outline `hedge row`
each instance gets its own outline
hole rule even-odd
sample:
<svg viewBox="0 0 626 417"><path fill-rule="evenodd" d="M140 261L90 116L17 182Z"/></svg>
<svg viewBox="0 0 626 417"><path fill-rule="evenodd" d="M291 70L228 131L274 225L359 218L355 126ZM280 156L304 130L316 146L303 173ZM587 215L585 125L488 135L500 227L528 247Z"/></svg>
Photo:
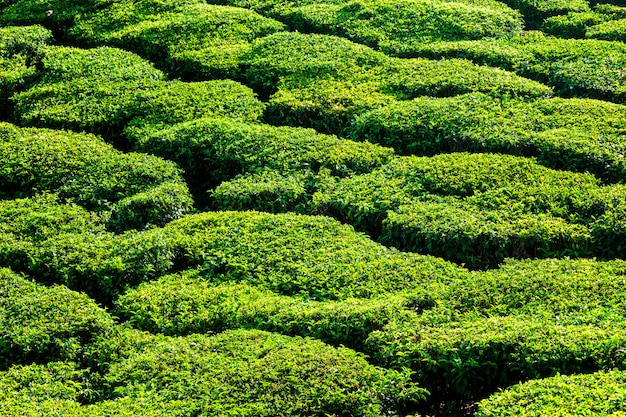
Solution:
<svg viewBox="0 0 626 417"><path fill-rule="evenodd" d="M468 59L478 64L499 67L552 86L557 94L566 97L589 97L623 103L626 97L625 80L622 63L626 60L626 46L623 42L588 39L561 39L544 35L539 32L529 32L521 36L507 40L490 40L447 42L439 42L424 44L388 52L402 57L425 57L433 59L450 58L461 58Z"/></svg>
<svg viewBox="0 0 626 417"><path fill-rule="evenodd" d="M65 129L82 130L106 135L115 138L130 123L130 133L140 134L143 129L162 127L164 123L175 123L212 115L224 115L249 121L258 120L264 107L249 88L233 81L226 80L192 83L176 81L166 82L162 73L154 68L150 63L129 52L107 47L88 49L81 49L65 47L49 47L42 49L37 81L25 91L15 95L12 100L15 104L14 119L22 124Z"/></svg>
<svg viewBox="0 0 626 417"><path fill-rule="evenodd" d="M390 160L393 150L368 143L359 143L331 136L319 134L310 129L283 127L247 123L228 118L205 118L182 123L138 137L132 145L136 151L156 155L173 160L184 170L187 181L201 195L222 182L241 174L248 174L268 169L277 170L281 172L314 176L321 170L329 170L330 174L342 177L368 172Z"/></svg>
<svg viewBox="0 0 626 417"><path fill-rule="evenodd" d="M2 108L0 111L0 117L5 118L9 117L9 104L8 99L25 84L30 83L30 78L35 75L36 69L30 65L37 57L41 48L53 42L51 32L39 26L32 27L12 27L0 28L0 104Z"/></svg>
<svg viewBox="0 0 626 417"><path fill-rule="evenodd" d="M185 338L156 337L122 330L110 335L108 340L102 340L98 351L91 352L103 371L102 378L69 362L14 367L0 375L0 410L7 416L38 415L40 410L71 416L155 416L226 415L230 416L349 415L359 416L400 415L405 405L423 400L426 392L410 382L405 373L380 369L368 364L362 356L346 348L333 348L311 339L294 338L258 331L229 331L216 336L192 336Z"/></svg>
<svg viewBox="0 0 626 417"><path fill-rule="evenodd" d="M248 212L221 212L194 215L169 223L166 227L116 235L97 229L80 233L62 233L28 246L28 251L23 249L30 241L9 234L2 248L3 262L17 269L38 277L40 281L62 283L75 290L87 292L103 303L108 304L127 288L172 272L198 267L206 278L217 281L245 281L283 295L296 295L316 300L328 300L375 296L402 289L419 288L433 274L461 274L464 270L440 259L411 254L404 254L378 244L329 218L290 214L278 215Z"/></svg>
<svg viewBox="0 0 626 417"><path fill-rule="evenodd" d="M21 128L5 123L0 125L0 158L2 162L0 169L0 196L12 198L30 196L43 191L56 193L60 201L72 202L87 208L108 214L112 217L109 226L112 230L118 231L134 228L142 228L148 225L162 225L180 216L192 208L192 200L179 169L172 163L156 157L137 153L121 153L95 136L87 134L45 129Z"/></svg>
<svg viewBox="0 0 626 417"><path fill-rule="evenodd" d="M501 387L527 380L551 376L557 373L582 373L626 367L626 359L622 353L626 343L623 321L615 321L616 313L603 325L573 324L562 324L550 318L517 315L485 317L471 312L456 318L450 318L433 310L411 320L391 323L382 331L374 331L366 342L366 348L373 361L381 366L394 368L410 366L415 373L415 379L433 394L431 401L435 404L456 399L475 400Z"/></svg>
<svg viewBox="0 0 626 417"><path fill-rule="evenodd" d="M540 163L553 168L593 173L606 181L617 182L626 178L626 168L622 157L625 147L623 132L626 127L626 106L589 99L571 99L553 98L531 102L500 100L481 94L468 94L455 97L438 99L425 97L409 101L395 103L360 115L346 133L352 139L369 141L392 147L399 153L406 154L431 155L443 152L468 150L498 152L537 157Z"/></svg>
<svg viewBox="0 0 626 417"><path fill-rule="evenodd" d="M576 417L591 416L621 416L626 414L626 392L623 387L626 382L626 375L624 371L613 370L581 375L557 375L550 378L535 380L514 386L497 393L478 403L477 417L534 416Z"/></svg>
<svg viewBox="0 0 626 417"><path fill-rule="evenodd" d="M388 57L384 54L346 40L332 36L282 32L257 40L243 62L248 68L245 75L248 84L265 95L271 95L268 105L267 120L275 124L285 124L312 127L325 132L342 133L350 124L354 116L372 108L377 108L396 100L404 100L423 95L438 96L447 96L479 91L495 96L543 97L551 94L550 89L543 85L495 68L477 66L463 60L449 60L435 61L420 59L407 60Z"/></svg>
<svg viewBox="0 0 626 417"><path fill-rule="evenodd" d="M520 15L499 2L491 1L472 2L468 1L447 2L434 0L378 1L334 1L321 3L305 0L283 2L269 1L250 1L233 0L229 1L214 1L214 3L227 3L234 6L250 8L260 13L286 23L291 30L329 34L345 37L372 47L377 47L389 44L426 42L436 40L458 40L509 37L521 31L523 23Z"/></svg>
<svg viewBox="0 0 626 417"><path fill-rule="evenodd" d="M623 201L626 190L622 185L604 186L592 175L553 170L540 165L533 159L505 155L453 153L427 157L400 157L370 173L339 179L323 175L304 177L278 171L269 171L243 176L222 184L211 194L218 209L256 209L274 212L295 211L330 215L365 231L382 243L406 250L435 255L476 268L494 267L506 258L582 256L622 257L624 246Z"/></svg>
<svg viewBox="0 0 626 417"><path fill-rule="evenodd" d="M342 345L361 350L364 341L373 330L379 330L393 318L409 313L405 306L409 302L401 296L386 295L368 299L349 298L341 301L327 301L323 302L282 295L242 282L227 282L216 284L203 277L196 271L189 271L184 273L166 276L158 280L143 284L121 296L116 302L116 313L138 329L173 336L201 333L221 332L228 329L247 328L277 332L282 334L312 337L334 345Z"/></svg>
<svg viewBox="0 0 626 417"><path fill-rule="evenodd" d="M538 28L544 19L548 18L555 15L560 15L571 12L583 12L591 10L590 9L588 0L576 0L572 1L564 0L506 0L505 3L511 7L518 10L523 14L526 27L533 28Z"/></svg>
<svg viewBox="0 0 626 417"><path fill-rule="evenodd" d="M61 286L45 287L37 285L24 277L4 268L0 272L0 369L5 369L10 365L18 363L43 362L57 360L81 360L86 349L85 345L92 343L96 336L105 334L112 329L114 322L111 316L86 295L77 293Z"/></svg>
<svg viewBox="0 0 626 417"><path fill-rule="evenodd" d="M561 15L552 17L545 20L541 28L543 32L552 35L565 38L583 38L587 37L608 40L625 40L623 27L626 17L626 8L609 4L599 4L594 7L592 11L582 12L571 12L566 15Z"/></svg>
<svg viewBox="0 0 626 417"><path fill-rule="evenodd" d="M241 78L239 65L242 57L248 50L252 40L285 29L284 25L274 20L263 17L252 11L240 8L210 5L193 0L188 1L166 2L159 0L142 0L144 1L115 3L99 12L78 17L74 25L69 31L71 38L91 46L108 45L132 51L149 60L173 77L180 76L190 79L225 78Z"/></svg>

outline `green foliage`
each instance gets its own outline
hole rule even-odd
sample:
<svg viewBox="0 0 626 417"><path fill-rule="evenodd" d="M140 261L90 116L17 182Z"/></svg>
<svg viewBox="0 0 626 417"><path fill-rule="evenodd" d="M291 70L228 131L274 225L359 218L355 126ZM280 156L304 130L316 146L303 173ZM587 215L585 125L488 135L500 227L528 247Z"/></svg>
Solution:
<svg viewBox="0 0 626 417"><path fill-rule="evenodd" d="M455 97L438 99L425 97L406 102L400 102L368 112L356 118L354 125L348 130L349 137L358 140L366 140L396 149L399 153L423 154L430 155L442 152L470 150L500 152L537 157L539 162L549 167L579 171L589 171L608 181L621 181L626 175L623 157L626 107L596 100L554 98L529 102L510 100L499 100L480 94L469 94Z"/></svg>
<svg viewBox="0 0 626 417"><path fill-rule="evenodd" d="M4 109L0 110L0 116L5 118L9 115L8 110L9 104L8 99L25 84L29 84L31 79L35 75L36 70L32 65L37 58L41 48L52 42L52 35L49 31L39 26L33 26L29 27L4 27L0 28L0 103Z"/></svg>
<svg viewBox="0 0 626 417"><path fill-rule="evenodd" d="M133 2L127 1L116 3L98 12L79 16L75 25L70 30L72 37L90 45L100 45L105 44L130 50L155 63L155 65L172 75L196 79L211 78L240 78L240 59L249 47L249 43L253 40L284 29L283 25L277 21L265 18L249 10L231 7L209 5L193 0L166 2L159 0L145 0Z"/></svg>
<svg viewBox="0 0 626 417"><path fill-rule="evenodd" d="M39 191L56 192L61 200L68 201L99 211L115 210L117 229L129 226L138 227L140 221L159 224L180 214L191 207L191 199L177 167L172 163L153 156L134 153L122 153L93 135L45 129L21 128L5 123L0 125L0 153L3 164L0 168L1 187L0 192L13 197L31 195ZM133 207L141 207L151 213L134 213L125 226L118 216ZM110 207L121 200L118 205Z"/></svg>
<svg viewBox="0 0 626 417"><path fill-rule="evenodd" d="M626 58L626 45L622 42L596 40L592 39L562 39L546 36L538 32L529 32L524 35L508 40L489 40L450 42L441 42L429 44L423 44L394 51L398 56L421 56L435 59L444 57L453 58L465 58L479 64L499 67L544 83L553 87L558 95L569 97L575 96L596 98L620 103L624 102L625 92L624 88L626 77L622 70L622 63Z"/></svg>
<svg viewBox="0 0 626 417"><path fill-rule="evenodd" d="M420 59L407 60L392 58L368 48L334 36L291 33L278 33L257 41L245 60L249 68L246 72L247 83L267 95L271 95L268 106L267 119L272 123L311 127L327 132L341 133L349 126L356 115L398 100L404 100L424 95L445 96L481 91L496 96L543 97L552 94L548 87L495 68L482 67L463 60L451 60L435 61Z"/></svg>
<svg viewBox="0 0 626 417"><path fill-rule="evenodd" d="M170 222L179 218L193 209L193 203L186 184L174 181L167 181L144 191L118 201L111 209L110 217L107 221L107 228L115 232L120 232L132 229L141 229L153 227L161 227Z"/></svg>
<svg viewBox="0 0 626 417"><path fill-rule="evenodd" d="M543 214L534 215L504 210L480 210L471 205L446 203L416 203L398 208L397 212L390 212L383 223L383 232L379 239L381 243L420 253L426 253L464 264L471 268L487 268L496 266L508 257L523 258L577 256L589 256L594 253L590 234L584 226L568 224L566 220Z"/></svg>
<svg viewBox="0 0 626 417"><path fill-rule="evenodd" d="M144 101L147 93L164 86L163 74L146 61L131 53L111 48L82 49L63 47L51 47L43 50L40 75L41 79L29 89L14 96L15 108L15 119L25 124L112 134L120 131L123 126L134 114Z"/></svg>
<svg viewBox="0 0 626 417"><path fill-rule="evenodd" d="M56 31L62 31L72 24L75 17L81 13L91 13L96 11L100 8L112 3L114 0L88 0L77 2L69 0L2 0L0 3L0 25L4 26L29 25L41 25ZM46 11L53 10L52 14L48 16Z"/></svg>
<svg viewBox="0 0 626 417"><path fill-rule="evenodd" d="M321 302L280 295L245 283L227 282L215 284L199 276L198 271L190 271L185 273L167 276L153 282L143 284L120 297L116 302L117 312L134 326L142 330L174 336L195 333L221 332L227 329L248 328L278 332L282 334L313 337L335 345L339 344L359 349L370 332L381 329L392 318L409 313L404 310L404 298L387 295L366 300L351 298L340 301Z"/></svg>
<svg viewBox="0 0 626 417"><path fill-rule="evenodd" d="M155 400L168 401L182 399L209 414L222 415L288 416L293 415L350 415L359 416L398 415L406 402L424 400L424 391L411 382L406 374L382 369L369 365L361 355L345 348L333 348L318 341L257 331L236 330L210 337L199 335L182 338L153 337L134 345L121 347L121 355L108 368L105 379L113 389L113 396L132 398L151 394ZM107 342L108 348L112 348L117 341Z"/></svg>
<svg viewBox="0 0 626 417"><path fill-rule="evenodd" d="M370 173L332 182L321 183L311 203L311 210L331 215L368 232L382 243L406 250L427 253L464 263L473 268L493 267L508 257L617 256L622 249L624 229L620 220L626 189L621 185L601 187L598 179L590 175L553 170L537 164L536 160L506 155L453 153L427 157L401 157Z"/></svg>
<svg viewBox="0 0 626 417"><path fill-rule="evenodd" d="M613 370L580 375L557 375L553 377L526 382L496 393L478 403L477 417L503 416L553 416L557 417L584 416L621 416L626 415L626 410L623 404L626 400L626 393L624 386L626 375L623 371Z"/></svg>
<svg viewBox="0 0 626 417"><path fill-rule="evenodd" d="M584 12L589 11L589 5L587 0L507 0L504 2L511 7L520 10L524 16L526 25L533 28L537 28L543 19L551 16L564 14L570 12Z"/></svg>
<svg viewBox="0 0 626 417"><path fill-rule="evenodd" d="M405 43L411 44L439 40L452 41L474 39L508 37L518 33L522 28L521 16L500 3L487 1L475 2L456 1L450 2L427 0L379 1L358 0L335 3L293 2L293 6L281 6L273 15L277 15L291 27L304 32L326 33L341 36L372 47L383 49Z"/></svg>
<svg viewBox="0 0 626 417"><path fill-rule="evenodd" d="M135 118L131 119L125 130L126 135L130 136L131 141L138 140L143 135L149 134L154 130L164 129L169 125L210 116L225 116L247 122L253 122L260 118L264 109L264 104L259 101L251 89L237 82L229 80L217 80L213 81L186 83L174 81L145 95L145 102L138 105Z"/></svg>
<svg viewBox="0 0 626 417"><path fill-rule="evenodd" d="M0 368L5 368L11 364L20 362L43 361L70 359L80 359L85 345L91 342L95 336L104 334L111 330L113 323L112 317L85 295L71 291L62 286L42 287L6 269L0 269L0 364Z"/></svg>
<svg viewBox="0 0 626 417"><path fill-rule="evenodd" d="M265 169L274 169L283 172L302 172L308 170L316 172L322 169L330 169L333 175L344 176L367 172L388 161L393 150L368 143L359 143L317 133L310 129L279 127L261 124L250 124L228 118L206 118L178 124L166 129L139 138L135 146L135 150L170 158L184 169L186 177L192 185L208 187L229 179L238 174L256 172Z"/></svg>
<svg viewBox="0 0 626 417"><path fill-rule="evenodd" d="M590 28L586 32L586 37L594 39L600 39L610 41L617 41L626 42L626 18L600 23Z"/></svg>
<svg viewBox="0 0 626 417"><path fill-rule="evenodd" d="M431 274L461 274L464 270L440 259L410 254L404 254L375 243L352 229L326 217L297 215L292 213L276 215L251 212L216 212L189 216L169 224L163 230L165 235L178 234L186 240L184 244L189 262L199 264L203 275L218 282L231 281L244 281L283 295L296 295L316 300L340 300L352 297L370 297L404 289L420 288Z"/></svg>
<svg viewBox="0 0 626 417"><path fill-rule="evenodd" d="M581 324L574 325L555 323L554 319L523 315L486 317L470 312L456 318L451 318L432 309L416 319L391 323L382 331L373 331L367 342L373 360L382 366L401 367L410 365L417 378L431 392L436 394L432 401L442 400L449 396L456 398L474 399L497 388L526 380L549 376L559 373L588 372L600 369L624 368L626 364L624 360L623 349L626 344L626 336L622 322L610 321L601 326Z"/></svg>

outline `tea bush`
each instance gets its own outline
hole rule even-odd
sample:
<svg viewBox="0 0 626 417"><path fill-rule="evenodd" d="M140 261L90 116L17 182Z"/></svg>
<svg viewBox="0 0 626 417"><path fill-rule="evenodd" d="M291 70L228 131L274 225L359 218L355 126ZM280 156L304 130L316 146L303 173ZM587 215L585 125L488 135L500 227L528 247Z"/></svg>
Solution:
<svg viewBox="0 0 626 417"><path fill-rule="evenodd" d="M600 23L590 28L586 31L586 35L588 38L605 40L610 41L617 41L626 42L626 18Z"/></svg>
<svg viewBox="0 0 626 417"><path fill-rule="evenodd" d="M430 155L442 152L471 150L500 152L537 157L539 162L550 167L584 172L589 171L608 181L621 181L626 173L622 156L624 149L623 135L626 107L596 100L552 98L530 102L499 100L480 94L468 94L455 97L438 99L425 97L396 103L365 113L357 118L347 133L350 138L369 141L392 147L399 153Z"/></svg>
<svg viewBox="0 0 626 417"><path fill-rule="evenodd" d="M472 39L510 37L521 31L522 23L520 15L502 4L488 1L477 3L468 2L414 1L349 1L332 4L298 4L308 2L296 2L291 6L277 8L271 15L286 23L293 29L305 32L326 33L341 36L372 47L383 49L389 45L426 42L437 40L455 41Z"/></svg>
<svg viewBox="0 0 626 417"><path fill-rule="evenodd" d="M10 196L27 196L42 191L56 192L61 200L68 201L99 211L113 210L117 212L118 229L139 226L138 220L158 224L175 217L190 209L192 201L179 169L172 163L153 156L135 153L121 153L94 135L36 128L21 128L5 123L0 125L0 153L3 163L0 172L2 182L1 193ZM144 209L152 212L149 216L133 214L137 218L124 226L120 219L123 205L129 205L129 200L110 207L115 203L140 193L145 193L133 199L135 206L140 201Z"/></svg>
<svg viewBox="0 0 626 417"><path fill-rule="evenodd" d="M131 143L155 130L163 129L173 124L211 116L223 116L248 122L257 121L262 115L264 108L264 104L258 100L251 89L237 82L230 80L217 80L202 82L193 82L189 83L174 81L167 84L146 94L144 103L139 104L134 118L130 120L125 130L125 134L130 137Z"/></svg>
<svg viewBox="0 0 626 417"><path fill-rule="evenodd" d="M36 126L89 131L94 133L117 134L134 114L149 92L163 87L165 83L163 74L146 61L131 53L111 48L80 49L65 47L49 47L43 51L41 61L40 80L27 90L14 96L15 110L14 119L20 123Z"/></svg>
<svg viewBox="0 0 626 417"><path fill-rule="evenodd" d="M138 138L134 146L135 150L156 155L173 160L184 170L187 181L200 194L220 183L233 178L238 174L251 173L272 169L288 175L308 172L313 174L327 168L334 176L347 176L370 171L388 161L393 152L391 149L367 143L358 143L331 136L319 134L312 130L247 123L229 118L217 118L213 117L195 120L174 125L168 128ZM233 191L239 192L236 186Z"/></svg>
<svg viewBox="0 0 626 417"><path fill-rule="evenodd" d="M475 399L500 387L526 380L551 376L557 373L581 373L625 367L623 351L626 340L622 321L608 321L599 326L584 324L561 324L550 318L523 315L486 317L470 312L453 319L448 318L446 313L439 314L434 309L413 320L391 323L382 331L374 331L366 342L374 362L382 366L400 367L411 366L417 380L440 400L455 398Z"/></svg>
<svg viewBox="0 0 626 417"><path fill-rule="evenodd" d="M84 345L92 342L95 336L106 333L111 330L114 323L111 316L86 295L73 292L62 286L46 287L40 286L6 269L0 269L0 317L2 318L0 328L0 368L5 369L10 364L70 359L80 359L83 353Z"/></svg>
<svg viewBox="0 0 626 417"><path fill-rule="evenodd" d="M346 348L333 348L318 341L296 337L289 337L260 331L234 330L214 336L194 335L183 338L135 336L127 336L103 343L113 359L106 368L105 380L113 390L113 397L140 398L147 393L157 400L166 402L182 399L209 414L273 416L334 414L359 416L400 415L405 404L423 400L426 392L410 382L407 374L375 367L367 363L362 355ZM106 356L100 360L110 360Z"/></svg>
<svg viewBox="0 0 626 417"><path fill-rule="evenodd" d="M463 274L464 270L440 259L410 254L404 254L376 243L334 220L320 216L306 216L290 213L277 215L251 212L216 212L189 216L169 224L162 230L166 233L176 233L188 240L184 243L189 263L200 265L201 273L217 282L232 281L244 281L283 295L296 295L322 301L358 297L370 297L395 291L422 287L430 275Z"/></svg>
<svg viewBox="0 0 626 417"><path fill-rule="evenodd" d="M247 83L270 97L266 119L272 123L312 127L325 132L340 134L349 126L356 115L398 100L404 100L423 95L447 96L480 91L496 96L543 97L552 94L548 87L495 68L477 66L463 60L449 60L435 61L419 59L408 60L392 58L368 48L334 36L291 33L278 33L257 41L244 62L250 67L246 72Z"/></svg>
<svg viewBox="0 0 626 417"><path fill-rule="evenodd" d="M585 0L566 1L542 0L537 1L525 0L508 0L504 2L511 7L520 11L523 15L527 27L535 28L539 27L543 19L556 15L560 15L571 12L585 12L590 10L589 3Z"/></svg>
<svg viewBox="0 0 626 417"><path fill-rule="evenodd" d="M120 2L98 12L78 17L76 23L70 30L72 37L90 45L110 45L130 50L153 62L157 66L172 76L183 76L188 79L225 78L241 78L239 67L241 58L249 48L249 43L253 40L284 29L284 25L274 20L262 17L252 11L240 8L210 5L192 0L172 2L163 2L159 0L144 0L136 2Z"/></svg>
<svg viewBox="0 0 626 417"><path fill-rule="evenodd" d="M554 88L556 94L567 97L587 97L623 103L625 96L624 84L625 76L621 70L621 64L626 58L626 46L623 42L588 39L561 39L544 35L539 32L532 32L509 40L488 40L432 43L419 45L412 48L407 47L392 52L398 56L425 57L433 59L450 58L466 58L478 64L499 67L544 83Z"/></svg>
<svg viewBox="0 0 626 417"><path fill-rule="evenodd" d="M337 301L322 302L280 295L245 283L228 282L215 284L200 276L197 271L189 271L181 274L170 275L155 281L143 284L121 296L116 302L116 312L128 320L135 327L142 330L174 336L195 333L221 332L227 329L247 328L278 332L282 334L313 337L332 344L345 345L358 350L371 331L382 329L392 318L407 314L404 297L387 295L366 300L353 298Z"/></svg>
<svg viewBox="0 0 626 417"><path fill-rule="evenodd" d="M626 377L624 371L613 370L579 375L558 375L548 378L530 381L510 387L505 390L496 393L478 403L477 417L500 416L571 416L607 415L616 416L623 415L626 411L623 404L626 399L626 393L623 388Z"/></svg>
<svg viewBox="0 0 626 417"><path fill-rule="evenodd" d="M33 26L29 27L4 27L0 28L0 102L3 108L0 112L0 117L7 118L10 114L9 110L10 104L8 100L13 94L21 89L26 84L32 83L31 79L36 73L36 69L32 64L36 60L41 48L52 43L52 35L50 31L39 26Z"/></svg>
<svg viewBox="0 0 626 417"><path fill-rule="evenodd" d="M556 16L546 19L542 27L542 31L552 35L568 38L570 37L581 38L589 37L598 39L611 40L624 40L623 35L620 39L620 26L623 26L623 19L626 18L626 8L609 4L598 4L590 12L571 12L566 15Z"/></svg>

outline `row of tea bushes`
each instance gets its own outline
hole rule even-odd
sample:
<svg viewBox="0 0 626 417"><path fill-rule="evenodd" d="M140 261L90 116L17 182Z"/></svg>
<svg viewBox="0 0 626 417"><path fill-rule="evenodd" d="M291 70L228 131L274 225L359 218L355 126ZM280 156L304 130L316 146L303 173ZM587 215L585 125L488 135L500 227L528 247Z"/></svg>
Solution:
<svg viewBox="0 0 626 417"><path fill-rule="evenodd" d="M623 201L626 190L622 185L601 186L600 181L592 175L553 170L540 165L533 159L507 155L454 153L427 157L399 157L369 173L340 179L322 175L305 178L289 172L268 171L242 176L218 186L211 194L217 209L259 209L272 212L292 210L330 215L367 232L382 243L406 250L436 255L477 268L494 267L505 258L587 256L620 257L624 248Z"/></svg>
<svg viewBox="0 0 626 417"><path fill-rule="evenodd" d="M531 28L538 28L544 20L552 16L575 12L586 12L590 10L589 0L575 0L571 1L563 0L506 0L503 2L511 7L520 11L523 15L526 27Z"/></svg>
<svg viewBox="0 0 626 417"><path fill-rule="evenodd" d="M361 143L320 134L311 129L272 126L264 124L252 124L228 118L212 117L185 122L142 136L138 134L132 145L136 151L156 155L173 160L184 170L186 179L196 192L200 203L206 192L222 182L231 179L240 174L248 174L269 169L287 173L300 174L314 178L320 170L329 170L331 175L343 177L369 172L389 161L394 150L365 142Z"/></svg>
<svg viewBox="0 0 626 417"><path fill-rule="evenodd" d="M425 57L433 59L450 58L461 58L468 59L478 64L499 67L552 86L557 94L565 96L591 97L621 103L626 99L625 79L622 63L626 60L626 46L623 42L588 39L562 39L545 35L539 32L529 32L521 36L507 40L488 40L449 42L436 42L429 44L423 44L387 52L403 57Z"/></svg>
<svg viewBox="0 0 626 417"><path fill-rule="evenodd" d="M374 416L383 414L398 416L406 406L425 399L425 391L410 381L406 373L381 369L368 364L362 355L346 348L333 348L315 340L289 337L264 332L240 330L227 332L214 336L191 336L184 338L158 337L121 329L102 337L89 354L102 375L82 369L72 362L54 362L13 367L0 375L0 409L5 416L36 415L43 410L69 416L167 416L216 415L248 416L333 415Z"/></svg>
<svg viewBox="0 0 626 417"><path fill-rule="evenodd" d="M347 136L356 140L365 140L394 148L399 154L433 155L438 153L465 150L499 152L537 157L539 162L552 168L594 173L605 181L616 182L625 179L626 168L622 157L625 149L624 134L626 127L626 106L589 99L573 99L551 98L529 102L510 100L498 100L483 94L468 94L449 98L434 98L424 97L409 101L399 102L361 114L349 129Z"/></svg>
<svg viewBox="0 0 626 417"><path fill-rule="evenodd" d="M591 372L601 369L625 368L624 348L626 340L623 324L624 298L623 284L626 268L624 261L601 262L585 260L542 260L538 261L510 261L498 270L474 273L455 282L431 285L424 290L434 307L425 311L419 316L406 316L390 324L381 331L373 331L366 343L366 350L376 363L385 366L411 367L416 373L416 378L435 395L478 399L487 392L524 380L550 376L556 373Z"/></svg>
<svg viewBox="0 0 626 417"><path fill-rule="evenodd" d="M369 109L377 108L396 100L405 100L423 95L443 97L471 92L483 92L494 96L536 98L551 95L551 90L546 86L499 69L474 65L467 61L458 59L436 61L420 59L405 59L391 58L380 52L335 36L281 32L258 40L244 59L247 70L245 75L247 84L264 95L270 96L266 118L271 123L313 127L323 132L341 133L348 127L355 116Z"/></svg>
<svg viewBox="0 0 626 417"><path fill-rule="evenodd" d="M184 273L166 276L158 280L143 284L121 296L116 302L116 313L135 327L141 330L173 336L201 333L221 332L228 329L249 328L277 332L282 334L312 337L334 345L344 345L358 350L372 331L381 329L393 318L409 313L405 306L410 303L404 297L391 294L368 299L350 298L339 301L317 301L282 295L243 282L225 282L216 284L192 270Z"/></svg>
<svg viewBox="0 0 626 417"><path fill-rule="evenodd" d="M109 229L119 231L134 228L143 228L149 225L162 225L180 216L191 209L193 202L179 168L173 163L154 156L136 153L121 153L94 135L55 130L31 128L19 128L8 123L0 124L0 179L2 183L0 194L5 198L27 197L45 191L57 194L59 200L74 203L111 216Z"/></svg>
<svg viewBox="0 0 626 417"><path fill-rule="evenodd" d="M38 80L26 90L11 97L15 105L13 118L20 123L29 125L88 131L112 136L120 133L129 124L136 130L151 128L169 122L174 123L217 114L249 121L258 120L263 110L263 105L249 88L230 80L187 83L178 81L166 82L162 73L145 60L129 52L107 47L88 49L81 49L65 47L50 47L42 50L39 63Z"/></svg>
<svg viewBox="0 0 626 417"><path fill-rule="evenodd" d="M431 400L435 402L463 398L467 400L474 400L501 387L527 380L545 377L559 373L581 373L618 368L626 369L626 359L622 353L626 343L626 334L623 321L616 321L618 314L613 314L610 319L600 325L586 324L561 324L556 320L544 317L515 315L486 317L471 312L452 319L433 310L410 320L394 322L388 325L381 331L374 331L366 342L366 350L374 362L384 367L401 368L408 366L415 372L415 379L433 394Z"/></svg>
<svg viewBox="0 0 626 417"><path fill-rule="evenodd" d="M24 83L28 83L28 80L35 75L36 69L30 64L36 59L40 49L48 44L52 43L52 35L50 31L41 27L8 27L0 29L0 117L5 118L9 116L8 108L10 107L8 100Z"/></svg>
<svg viewBox="0 0 626 417"><path fill-rule="evenodd" d="M240 62L253 40L285 29L284 25L274 20L263 17L252 11L240 8L212 5L192 0L179 1L172 3L159 0L144 0L136 2L127 2L115 3L95 13L78 16L74 26L69 29L71 39L86 45L96 46L104 44L123 48L134 52L149 60L172 76L181 76L188 79L229 78L241 79Z"/></svg>
<svg viewBox="0 0 626 417"><path fill-rule="evenodd" d="M509 37L520 32L523 24L520 14L499 2L493 1L472 2L468 1L458 1L448 2L437 0L371 1L372 0L315 2L308 0L301 0L282 2L272 1L221 0L212 2L253 9L264 15L281 21L287 24L291 30L330 34L345 37L359 43L374 47L406 43L415 43L439 40L460 40Z"/></svg>
<svg viewBox="0 0 626 417"><path fill-rule="evenodd" d="M607 416L619 416L625 413L626 392L624 388L626 381L626 375L624 371L614 370L580 375L557 375L553 377L531 381L511 387L503 391L497 393L478 403L477 417L535 416L540 417L556 416L560 417Z"/></svg>
<svg viewBox="0 0 626 417"><path fill-rule="evenodd" d="M451 276L464 273L463 269L443 260L414 254L404 254L376 243L331 219L319 216L304 216L293 214L274 215L250 212L221 212L186 216L161 228L115 235L97 228L81 233L67 232L37 241L27 235L3 234L3 263L34 276L42 281L61 283L75 290L88 292L100 302L109 304L126 289L175 271L197 268L209 279L219 281L244 281L283 295L293 295L320 301L361 297L371 297L402 289L418 288L433 275L447 274Z"/></svg>
<svg viewBox="0 0 626 417"><path fill-rule="evenodd" d="M626 21L626 7L615 6L610 4L599 4L594 7L592 11L584 12L571 12L566 15L555 16L545 20L542 26L542 31L548 34L560 37L569 38L591 38L607 40L626 40L624 36L624 24Z"/></svg>
<svg viewBox="0 0 626 417"><path fill-rule="evenodd" d="M18 363L43 362L58 360L81 360L85 352L86 345L92 342L97 336L106 334L112 330L114 323L113 318L90 298L61 286L43 287L3 267L0 271L0 369L4 370L10 365Z"/></svg>

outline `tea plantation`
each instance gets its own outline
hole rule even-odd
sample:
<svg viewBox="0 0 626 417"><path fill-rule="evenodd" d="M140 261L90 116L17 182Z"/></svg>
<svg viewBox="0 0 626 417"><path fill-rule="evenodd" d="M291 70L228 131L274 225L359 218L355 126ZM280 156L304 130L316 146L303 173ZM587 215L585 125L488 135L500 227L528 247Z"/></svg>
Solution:
<svg viewBox="0 0 626 417"><path fill-rule="evenodd" d="M0 415L10 417L389 416L476 417L509 416L626 416L626 3L622 0L83 0L0 0Z"/></svg>

